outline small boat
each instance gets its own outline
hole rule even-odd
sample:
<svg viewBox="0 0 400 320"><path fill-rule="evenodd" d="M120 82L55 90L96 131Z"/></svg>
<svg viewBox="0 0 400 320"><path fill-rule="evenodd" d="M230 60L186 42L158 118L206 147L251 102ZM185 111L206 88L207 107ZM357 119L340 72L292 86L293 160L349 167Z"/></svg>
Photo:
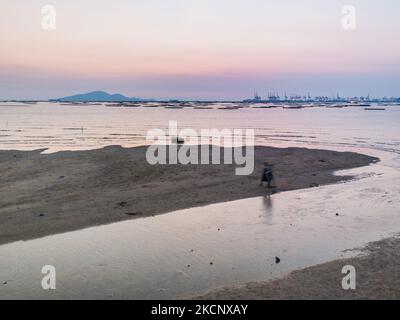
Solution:
<svg viewBox="0 0 400 320"><path fill-rule="evenodd" d="M219 107L218 110L238 110L242 108L243 107L237 106L229 106L227 107Z"/></svg>
<svg viewBox="0 0 400 320"><path fill-rule="evenodd" d="M364 103L351 103L347 106L352 107L370 107L371 105L372 104Z"/></svg>
<svg viewBox="0 0 400 320"><path fill-rule="evenodd" d="M270 109L274 107L269 106L257 106L252 108L257 109Z"/></svg>
<svg viewBox="0 0 400 320"><path fill-rule="evenodd" d="M138 107L141 106L135 103L122 103L121 105L124 107Z"/></svg>
<svg viewBox="0 0 400 320"><path fill-rule="evenodd" d="M141 107L148 108L157 108L162 107L160 105L150 104L143 104L145 105L141 105Z"/></svg>
<svg viewBox="0 0 400 320"><path fill-rule="evenodd" d="M387 109L385 108L364 108L364 110L369 111L384 111Z"/></svg>
<svg viewBox="0 0 400 320"><path fill-rule="evenodd" d="M303 106L299 105L292 105L288 106L283 106L283 109L296 110L305 108Z"/></svg>
<svg viewBox="0 0 400 320"><path fill-rule="evenodd" d="M186 107L190 107L193 105L191 103L187 102L186 102L179 103L179 106Z"/></svg>
<svg viewBox="0 0 400 320"><path fill-rule="evenodd" d="M113 103L109 104L105 104L106 107L123 107L124 105L120 103Z"/></svg>
<svg viewBox="0 0 400 320"><path fill-rule="evenodd" d="M348 105L340 104L334 104L326 106L326 108L343 108L347 106Z"/></svg>

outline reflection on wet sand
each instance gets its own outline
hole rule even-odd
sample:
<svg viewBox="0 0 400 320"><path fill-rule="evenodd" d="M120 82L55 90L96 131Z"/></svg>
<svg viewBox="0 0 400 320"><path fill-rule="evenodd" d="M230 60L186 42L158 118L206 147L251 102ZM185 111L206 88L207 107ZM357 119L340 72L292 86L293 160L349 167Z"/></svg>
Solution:
<svg viewBox="0 0 400 320"><path fill-rule="evenodd" d="M262 199L264 199L264 203L266 211L267 212L269 212L272 208L273 202L272 198L272 194L271 192L267 192L267 195Z"/></svg>
<svg viewBox="0 0 400 320"><path fill-rule="evenodd" d="M144 298L168 298L190 296L203 293L212 288L255 281L263 281L281 276L293 270L356 254L343 250L364 246L367 242L390 236L399 230L398 209L400 205L400 172L384 163L350 171L364 178L345 183L309 189L286 192L269 196L224 203L174 212L168 214L119 223L62 234L25 242L18 242L0 246L0 256L8 258L0 260L0 280L12 280L0 290L0 298ZM57 267L59 284L56 291L51 293L43 291L40 286L40 268L45 264L52 264ZM276 264L275 257L280 257L280 263Z"/></svg>

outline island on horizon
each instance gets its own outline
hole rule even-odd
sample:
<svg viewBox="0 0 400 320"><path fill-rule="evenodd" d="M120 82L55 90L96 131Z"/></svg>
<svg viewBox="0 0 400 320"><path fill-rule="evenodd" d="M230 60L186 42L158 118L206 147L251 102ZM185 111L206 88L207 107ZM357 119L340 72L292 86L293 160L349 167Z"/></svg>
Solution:
<svg viewBox="0 0 400 320"><path fill-rule="evenodd" d="M104 91L95 91L87 93L78 94L65 97L56 99L49 99L49 101L54 102L96 102L100 101L107 102L146 102L155 101L152 99L148 99L132 97L127 97L123 95L118 93L110 94Z"/></svg>

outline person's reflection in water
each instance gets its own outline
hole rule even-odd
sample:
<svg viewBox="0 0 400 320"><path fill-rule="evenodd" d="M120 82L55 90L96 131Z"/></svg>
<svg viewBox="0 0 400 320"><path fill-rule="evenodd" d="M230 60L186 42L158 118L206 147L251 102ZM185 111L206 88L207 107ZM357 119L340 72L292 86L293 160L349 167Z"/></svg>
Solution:
<svg viewBox="0 0 400 320"><path fill-rule="evenodd" d="M267 212L273 211L271 210L273 205L272 200L272 193L268 192L266 196L262 199L264 199L263 203L264 201L264 207Z"/></svg>
<svg viewBox="0 0 400 320"><path fill-rule="evenodd" d="M272 222L273 216L273 206L272 193L268 192L264 198L263 196L263 208L264 214L262 215L265 219L266 224L268 225L272 225L273 221Z"/></svg>

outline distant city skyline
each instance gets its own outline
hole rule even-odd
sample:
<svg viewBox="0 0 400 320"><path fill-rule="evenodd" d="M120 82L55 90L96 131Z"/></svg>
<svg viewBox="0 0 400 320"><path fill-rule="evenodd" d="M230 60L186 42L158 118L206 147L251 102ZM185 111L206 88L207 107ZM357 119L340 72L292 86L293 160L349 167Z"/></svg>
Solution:
<svg viewBox="0 0 400 320"><path fill-rule="evenodd" d="M265 0L172 0L126 1L87 0L83 2L30 0L26 1L5 1L1 2L0 38L2 42L0 53L0 99L51 99L78 93L99 90L119 93L132 97L161 99L214 100L239 100L250 98L255 91L264 96L269 92L319 96L334 96L338 93L344 97L357 96L385 97L400 96L400 23L398 19L400 4L399 0L354 0L347 4L342 1L296 0L269 1ZM56 30L43 30L41 26L41 7L49 3L56 8ZM341 23L343 16L341 9L346 4L354 5L356 12L357 26L355 30L344 30Z"/></svg>

